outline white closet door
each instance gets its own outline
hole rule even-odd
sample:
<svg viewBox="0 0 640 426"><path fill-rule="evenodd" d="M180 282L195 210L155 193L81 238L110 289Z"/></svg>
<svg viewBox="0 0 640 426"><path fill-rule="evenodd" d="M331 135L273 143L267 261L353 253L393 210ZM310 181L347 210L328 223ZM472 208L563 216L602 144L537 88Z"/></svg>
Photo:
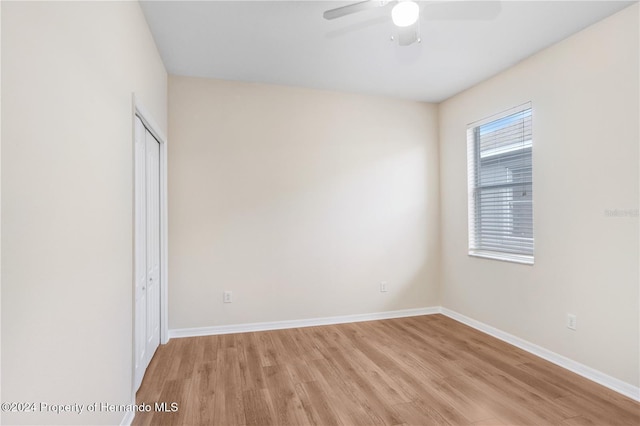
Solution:
<svg viewBox="0 0 640 426"><path fill-rule="evenodd" d="M142 381L145 371L159 344L160 338L160 166L160 144L144 126L141 120L136 116L135 127L135 201L134 206L135 234L134 239L135 259L134 263L135 277L135 388L138 389Z"/></svg>
<svg viewBox="0 0 640 426"><path fill-rule="evenodd" d="M134 225L135 233L134 237L135 299L135 361L135 385L136 389L140 386L147 364L146 337L147 323L147 293L146 289L147 275L147 261L146 248L147 242L146 238L147 228L146 220L147 216L146 209L146 131L140 119L136 116L135 123L135 168L134 185L135 189L134 204Z"/></svg>
<svg viewBox="0 0 640 426"><path fill-rule="evenodd" d="M159 345L160 339L160 170L159 166L160 156L160 145L150 132L146 131L146 162L147 190L146 226L147 232L146 238L147 242L147 320L146 350L149 361Z"/></svg>

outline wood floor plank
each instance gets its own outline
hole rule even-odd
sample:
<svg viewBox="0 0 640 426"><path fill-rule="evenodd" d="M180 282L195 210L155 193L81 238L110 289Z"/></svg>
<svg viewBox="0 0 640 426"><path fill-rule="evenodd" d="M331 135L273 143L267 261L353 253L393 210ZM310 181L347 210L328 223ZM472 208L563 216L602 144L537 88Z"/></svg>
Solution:
<svg viewBox="0 0 640 426"><path fill-rule="evenodd" d="M339 418L332 407L331 400L325 393L321 387L316 381L310 381L296 384L296 391L306 413L312 424L329 426L334 425L341 425Z"/></svg>
<svg viewBox="0 0 640 426"><path fill-rule="evenodd" d="M164 404L166 411L154 411L151 424L156 425L180 425L187 424L187 417L190 417L191 411L187 409L189 405L188 402L190 399L190 379L177 379L165 381L159 400L153 403L154 409L156 409L155 403ZM172 404L176 404L177 411L172 411Z"/></svg>
<svg viewBox="0 0 640 426"><path fill-rule="evenodd" d="M219 347L216 368L216 377L213 407L213 413L214 417L213 424L228 425L245 425L243 398L239 366L237 362L238 356L236 347L222 345Z"/></svg>
<svg viewBox="0 0 640 426"><path fill-rule="evenodd" d="M565 426L597 426L597 424L593 422L593 421L582 416L576 416L567 419L563 421L560 425Z"/></svg>
<svg viewBox="0 0 640 426"><path fill-rule="evenodd" d="M414 402L405 403L396 405L395 408L399 413L399 417L403 420L403 424L419 426L428 425L450 425L450 423L436 410L423 404Z"/></svg>
<svg viewBox="0 0 640 426"><path fill-rule="evenodd" d="M299 360L293 360L285 365L285 369L286 368L291 380L294 384L303 383L315 380L310 371L309 365L305 362L298 359Z"/></svg>
<svg viewBox="0 0 640 426"><path fill-rule="evenodd" d="M138 403L175 402L180 406L177 412L137 413L133 425L181 424L190 425L432 425L574 425L640 425L640 403L632 400L510 345L441 315L417 317L285 330L176 339L160 347L151 362L136 398Z"/></svg>
<svg viewBox="0 0 640 426"><path fill-rule="evenodd" d="M454 379L436 379L429 382L429 389L438 394L452 406L460 412L464 414L466 418L473 422L478 422L492 418L495 414L488 405L485 398L481 395L474 394L456 382L456 380L460 380L464 381L464 377L458 377Z"/></svg>
<svg viewBox="0 0 640 426"><path fill-rule="evenodd" d="M528 390L523 386L519 385L516 380L502 375L490 375L482 378L482 382L486 389L493 392L504 401L508 401L510 406L517 406L522 407L519 414L526 414L533 424L555 424L559 423L567 418L567 412L559 406L547 405L545 410L535 409L546 402L544 399L535 393Z"/></svg>
<svg viewBox="0 0 640 426"><path fill-rule="evenodd" d="M358 399L353 393L352 389L346 384L344 379L330 364L327 359L313 361L309 363L316 378L316 383L321 387L323 394L329 397L334 408L342 424L351 425L361 425L384 424L382 420L374 413L368 411L360 404Z"/></svg>
<svg viewBox="0 0 640 426"><path fill-rule="evenodd" d="M258 342L255 333L246 333L238 336L238 362L241 374L242 390L257 389L262 389L265 387L264 376L261 360L261 356L258 347Z"/></svg>
<svg viewBox="0 0 640 426"><path fill-rule="evenodd" d="M301 359L304 361L310 361L319 359L323 359L323 356L318 349L315 344L312 338L311 338L313 327L308 327L306 328L302 328L286 330L295 341L302 352L301 355Z"/></svg>
<svg viewBox="0 0 640 426"><path fill-rule="evenodd" d="M532 356L530 360L522 365L520 368L542 377L557 387L563 390L565 394L575 394L587 399L598 402L608 402L627 412L627 414L638 415L638 403L618 393L604 387L596 384L583 377L577 375L545 360Z"/></svg>
<svg viewBox="0 0 640 426"><path fill-rule="evenodd" d="M505 398L503 394L495 391L495 389L477 377L454 376L447 379L454 382L454 386L462 388L466 394L471 395L477 400L479 400L489 408L494 417L504 420L511 424L523 425L540 424L545 424L542 419L536 418L532 419L528 412L524 411L527 407L515 405L515 401L510 398Z"/></svg>
<svg viewBox="0 0 640 426"><path fill-rule="evenodd" d="M282 425L304 425L311 424L299 398L285 366L281 365L264 367L267 387L273 405L275 418L275 424Z"/></svg>
<svg viewBox="0 0 640 426"><path fill-rule="evenodd" d="M191 380L190 398L187 406L182 408L188 411L187 424L213 424L214 420L214 407L216 387L217 367L217 363L215 359L210 362L202 362L197 365L194 375Z"/></svg>
<svg viewBox="0 0 640 426"><path fill-rule="evenodd" d="M634 413L624 409L616 409L614 413L609 409L610 405L603 399L584 398L576 395L569 395L556 399L559 403L576 410L581 416L590 420L598 424L614 425L633 425L637 426L640 422L640 413L637 411Z"/></svg>
<svg viewBox="0 0 640 426"><path fill-rule="evenodd" d="M505 422L495 418L490 418L492 419L487 419L472 423L473 426L508 426L508 423L505 423Z"/></svg>
<svg viewBox="0 0 640 426"><path fill-rule="evenodd" d="M397 394L397 392L389 394L382 392L378 392L375 386L372 382L362 371L357 364L357 350L345 353L339 352L334 353L332 358L328 360L337 373L343 377L347 377L350 379L344 382L361 406L371 413L375 413L377 417L381 419L384 424L393 425L401 422L399 417L389 401L389 397Z"/></svg>
<svg viewBox="0 0 640 426"><path fill-rule="evenodd" d="M251 389L243 392L243 402L246 424L248 426L259 426L272 424L276 424L276 417L270 400L268 392L266 389Z"/></svg>
<svg viewBox="0 0 640 426"><path fill-rule="evenodd" d="M176 375L173 378L187 379L192 377L199 355L197 351L200 339L194 337L189 338L185 338L182 346L179 350L180 355L179 360L179 364L176 371Z"/></svg>
<svg viewBox="0 0 640 426"><path fill-rule="evenodd" d="M256 337L258 341L258 352L261 358L261 363L262 367L266 367L271 366L284 364L284 360L281 358L285 355L278 352L276 347L273 341L272 336L275 332L263 332L261 333L256 333Z"/></svg>
<svg viewBox="0 0 640 426"><path fill-rule="evenodd" d="M447 424L456 425L466 425L471 423L470 418L441 395L434 392L424 392L421 397L414 402L415 406L424 410L428 409L437 413L439 417L445 420Z"/></svg>

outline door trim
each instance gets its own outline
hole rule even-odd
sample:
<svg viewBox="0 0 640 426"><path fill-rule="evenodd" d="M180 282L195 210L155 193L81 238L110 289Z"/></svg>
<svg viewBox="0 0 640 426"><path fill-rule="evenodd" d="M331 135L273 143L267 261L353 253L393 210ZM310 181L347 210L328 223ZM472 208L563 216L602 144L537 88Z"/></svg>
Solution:
<svg viewBox="0 0 640 426"><path fill-rule="evenodd" d="M135 116L139 117L143 124L159 143L160 147L160 157L159 161L160 171L160 343L165 344L169 341L168 322L168 201L167 170L167 138L151 115L133 93L132 98L132 110L131 121L132 137L131 142L132 158L135 158ZM135 323L135 267L132 271L132 343L132 378L133 398L135 399ZM134 227L132 237L133 256L135 256L135 204L135 182L132 182L132 223ZM135 176L135 161L132 161L132 176Z"/></svg>

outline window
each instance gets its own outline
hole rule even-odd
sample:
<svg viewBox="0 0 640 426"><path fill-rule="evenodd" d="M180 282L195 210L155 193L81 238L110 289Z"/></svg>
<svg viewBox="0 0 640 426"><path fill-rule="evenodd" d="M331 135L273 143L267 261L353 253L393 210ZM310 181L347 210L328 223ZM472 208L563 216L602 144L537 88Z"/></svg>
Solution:
<svg viewBox="0 0 640 426"><path fill-rule="evenodd" d="M532 115L531 104L529 103L470 125L467 131L468 153L469 223L469 255L532 264L534 259L532 163Z"/></svg>

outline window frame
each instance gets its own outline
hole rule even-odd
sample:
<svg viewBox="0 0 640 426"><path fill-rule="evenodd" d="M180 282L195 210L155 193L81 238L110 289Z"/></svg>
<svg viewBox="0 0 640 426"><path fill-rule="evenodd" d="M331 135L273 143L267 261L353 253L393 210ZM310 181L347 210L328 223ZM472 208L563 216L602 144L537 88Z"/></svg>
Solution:
<svg viewBox="0 0 640 426"><path fill-rule="evenodd" d="M467 148L468 224L468 256L524 264L533 265L535 258L534 212L533 181L533 109L531 101L522 104L467 125ZM519 252L513 252L494 250L482 246L482 240L476 235L480 226L478 221L482 219L477 212L479 204L477 200L478 194L483 188L478 182L478 177L481 172L481 165L479 144L481 140L479 134L481 127L496 122L512 115L522 113L530 111L531 121L531 138L529 146L530 150L531 180L527 182L514 183L513 186L520 185L529 185L531 189L531 253ZM506 182L498 185L507 188L511 186ZM504 248L513 250L513 246ZM526 140L522 140L523 145ZM497 155L505 155L505 153Z"/></svg>

